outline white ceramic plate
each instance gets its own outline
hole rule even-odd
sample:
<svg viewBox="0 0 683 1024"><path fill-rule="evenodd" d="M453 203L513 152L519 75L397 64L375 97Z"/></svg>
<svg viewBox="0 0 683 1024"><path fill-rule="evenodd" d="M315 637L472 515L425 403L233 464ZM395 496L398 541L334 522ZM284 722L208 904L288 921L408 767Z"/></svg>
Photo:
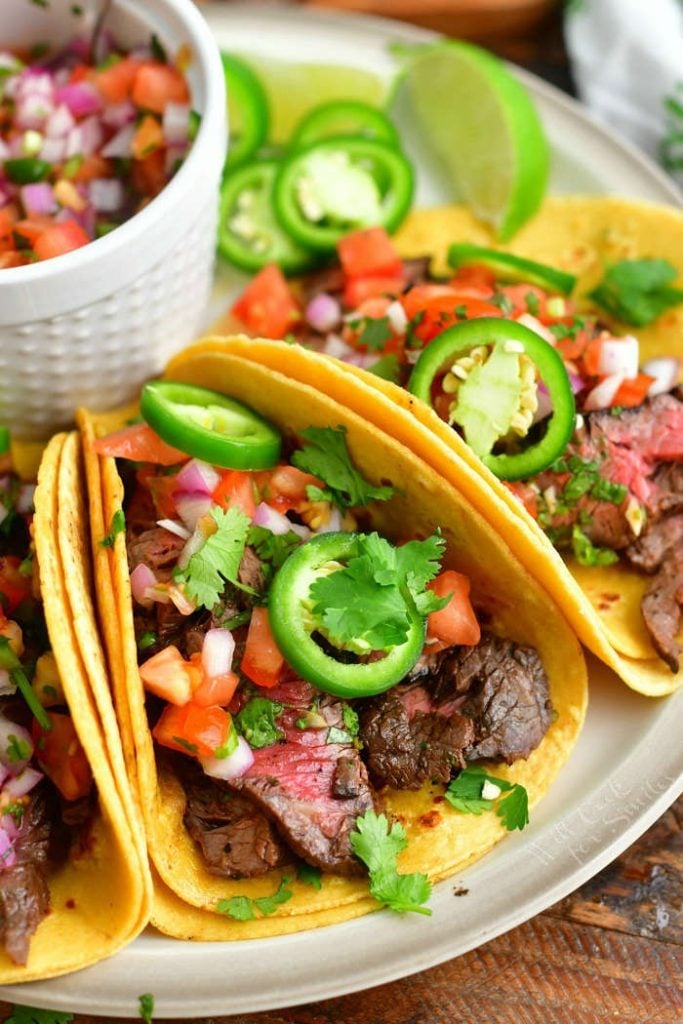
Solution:
<svg viewBox="0 0 683 1024"><path fill-rule="evenodd" d="M114 1016L137 1016L138 994L153 992L156 1019L242 1013L316 1000L376 985L426 968L470 950L526 920L569 893L608 863L646 830L683 789L683 693L663 701L648 700L628 690L601 664L590 662L590 706L584 731L572 757L524 833L513 833L479 864L435 888L432 917L401 918L384 911L355 921L297 935L239 943L211 944L174 942L149 930L116 958L68 977L0 990L2 999L55 1009ZM368 67L389 75L393 69L386 45L392 40L419 41L432 39L431 34L394 22L244 5L210 5L205 9L222 47L283 59L323 61ZM592 122L577 104L532 76L519 74L537 102L553 146L553 192L610 192L653 201L678 203L677 191L651 163ZM435 173L420 161L419 201L424 204L448 200ZM456 899L452 889L464 884L469 894ZM219 293L233 281L223 278ZM410 124L401 125L410 138Z"/></svg>

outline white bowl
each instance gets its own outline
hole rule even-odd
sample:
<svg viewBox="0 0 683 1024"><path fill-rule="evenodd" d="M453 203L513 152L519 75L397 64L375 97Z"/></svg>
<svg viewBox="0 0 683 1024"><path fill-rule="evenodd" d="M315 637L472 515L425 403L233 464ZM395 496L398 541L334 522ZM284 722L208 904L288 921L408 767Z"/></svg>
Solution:
<svg viewBox="0 0 683 1024"><path fill-rule="evenodd" d="M7 425L18 438L39 439L72 422L74 410L80 403L98 409L112 408L131 399L145 379L158 373L171 356L191 341L198 332L211 288L218 209L218 189L227 141L224 79L218 48L202 16L190 0L116 0L107 24L126 49L147 41L153 31L171 54L187 43L193 55L188 75L194 108L202 115L201 128L183 165L162 192L139 213L106 236L66 255L28 266L0 270L0 424ZM0 26L0 48L8 43L6 25L11 34L11 45L55 39L49 24L70 25L72 3L53 0L46 9L24 0L2 0L4 26ZM6 3L13 10L5 22Z"/></svg>

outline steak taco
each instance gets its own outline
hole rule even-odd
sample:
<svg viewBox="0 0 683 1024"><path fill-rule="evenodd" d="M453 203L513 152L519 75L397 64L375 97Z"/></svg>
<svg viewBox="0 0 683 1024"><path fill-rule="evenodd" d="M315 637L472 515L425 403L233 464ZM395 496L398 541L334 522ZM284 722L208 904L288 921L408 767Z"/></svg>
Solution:
<svg viewBox="0 0 683 1024"><path fill-rule="evenodd" d="M137 841L130 823L131 794L124 777L115 784L108 743L105 739L99 705L104 689L96 701L87 664L97 659L77 639L67 597L59 545L57 495L61 481L78 493L80 473L78 436L59 435L50 442L42 459L37 486L21 481L3 455L0 481L0 983L7 984L50 977L87 966L117 951L143 928L149 914L149 891ZM69 531L76 545L87 543L84 521L69 524ZM102 656L93 671L106 672Z"/></svg>
<svg viewBox="0 0 683 1024"><path fill-rule="evenodd" d="M514 253L491 248L486 232L461 208L429 210L414 214L396 240L404 260L386 237L374 230L346 238L339 246L340 265L301 280L290 295L290 338L337 359L335 374L297 347L235 341L234 352L324 388L368 419L399 437L448 479L461 483L467 466L480 474L488 486L476 503L569 614L581 639L633 688L650 695L668 694L680 684L680 602L683 591L683 404L679 387L683 291L672 283L683 273L683 216L673 209L602 199L552 199L515 240ZM220 328L273 336L254 280ZM393 410L375 397L378 390L395 404Z"/></svg>
<svg viewBox="0 0 683 1024"><path fill-rule="evenodd" d="M200 939L259 937L321 926L382 907L427 913L430 884L482 855L511 828L521 828L573 749L585 714L586 676L581 650L562 614L463 494L442 479L409 449L319 391L231 354L212 352L175 360L168 380L148 384L141 395L141 420L112 432L112 418L80 413L91 480L101 479L102 526L108 533L108 571L95 574L101 608L115 607L120 634L109 647L113 676L126 679L128 700L119 720L133 754L151 861L158 880L153 922L172 935Z"/></svg>

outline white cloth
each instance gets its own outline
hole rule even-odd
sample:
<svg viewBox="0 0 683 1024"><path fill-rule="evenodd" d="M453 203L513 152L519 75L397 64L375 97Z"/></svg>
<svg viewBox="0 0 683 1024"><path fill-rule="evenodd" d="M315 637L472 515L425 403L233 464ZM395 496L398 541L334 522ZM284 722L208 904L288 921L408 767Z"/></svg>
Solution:
<svg viewBox="0 0 683 1024"><path fill-rule="evenodd" d="M683 184L683 0L568 0L565 18L565 38L579 94L585 103L601 120L644 150L673 174L679 184Z"/></svg>

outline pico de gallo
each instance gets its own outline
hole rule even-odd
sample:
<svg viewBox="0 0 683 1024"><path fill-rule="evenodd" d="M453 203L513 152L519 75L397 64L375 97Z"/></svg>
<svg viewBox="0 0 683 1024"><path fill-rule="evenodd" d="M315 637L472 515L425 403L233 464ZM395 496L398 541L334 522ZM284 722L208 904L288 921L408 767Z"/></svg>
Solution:
<svg viewBox="0 0 683 1024"><path fill-rule="evenodd" d="M56 56L24 59L24 55L0 51L0 270L60 256L102 236L130 218L162 190L185 159L198 128L199 117L193 109L185 70L190 57L184 48L171 60L155 36L148 44L125 53L105 32L99 39L97 59L93 59L88 41L78 38Z"/></svg>
<svg viewBox="0 0 683 1024"><path fill-rule="evenodd" d="M673 672L678 672L681 577L683 420L678 360L670 357L653 359L640 366L638 337L611 329L607 317L641 326L683 299L683 292L671 285L676 270L663 260L628 260L609 268L586 304L572 298L576 279L565 271L512 255L464 243L450 246L451 277L437 280L429 274L429 259L402 260L384 230L372 229L349 235L338 244L338 265L289 284L275 266L268 266L254 278L232 308L232 313L251 334L300 342L398 383L426 402L508 486L558 548L570 552L581 565L608 565L619 560L654 577L642 603L644 621L655 649Z"/></svg>
<svg viewBox="0 0 683 1024"><path fill-rule="evenodd" d="M369 481L352 461L344 427L311 427L287 438L247 407L210 390L171 381L155 381L143 388L140 406L146 420L95 441L98 454L117 458L125 489L124 509L114 512L104 544L116 549L125 534L141 680L158 758L182 780L187 800L184 823L199 847L209 871L226 878L252 877L298 859L310 868L352 875L362 871L353 827L378 807L375 787L417 789L430 779L448 783L469 761L524 758L540 742L552 719L547 679L537 652L483 632L472 603L469 578L442 564L446 545L438 533L422 539L406 535L397 546L372 528L372 510L395 496L391 483ZM502 686L524 688L525 723L492 724L487 716L500 700L499 717L504 718L512 696L493 692ZM493 674L484 698L478 684ZM484 775L473 786L481 796Z"/></svg>
<svg viewBox="0 0 683 1024"><path fill-rule="evenodd" d="M51 652L40 600L37 570L30 538L34 486L19 481L4 455L0 469L0 940L14 963L26 964L32 935L50 910L49 870L67 856L77 830L81 830L92 819L94 796L92 774L67 706L57 665Z"/></svg>

